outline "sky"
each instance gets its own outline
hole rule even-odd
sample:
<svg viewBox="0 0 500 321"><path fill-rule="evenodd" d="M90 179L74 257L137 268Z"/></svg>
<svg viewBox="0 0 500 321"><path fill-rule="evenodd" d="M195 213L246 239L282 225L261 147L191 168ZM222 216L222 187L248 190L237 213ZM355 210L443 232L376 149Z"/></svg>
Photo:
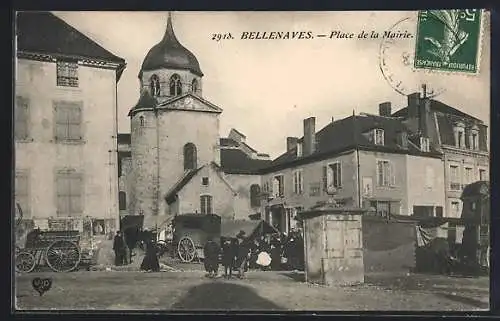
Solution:
<svg viewBox="0 0 500 321"><path fill-rule="evenodd" d="M316 130L320 129L335 119L345 118L355 113L378 113L379 102L391 101L393 112L405 106L407 99L403 94L418 91L423 81L440 94L434 98L484 121L488 126L490 117L490 55L489 16L485 15L483 35L480 48L480 72L476 75L415 71L404 61L411 60L415 45L415 38L396 39L381 53L382 38L359 39L355 37L363 30L382 33L403 19L410 18L396 25L393 31L416 33L416 12L172 12L173 26L178 40L198 58L203 74L203 97L223 109L220 120L220 136L226 137L232 127L247 135L247 143L262 153L269 153L274 159L286 150L286 136L303 136L303 119L316 116ZM111 52L125 59L127 66L118 84L119 133L130 133L130 125L127 113L139 98L139 85L138 74L143 60L149 49L160 41L164 34L168 12L90 12L53 12L58 16ZM326 34L324 38L284 40L240 39L242 32L264 32L311 31L313 35ZM333 31L356 34L354 39L328 38ZM213 34L231 34L235 39L216 41L212 40ZM400 82L404 88L402 94L393 88ZM380 66L382 59L386 64L385 78Z"/></svg>

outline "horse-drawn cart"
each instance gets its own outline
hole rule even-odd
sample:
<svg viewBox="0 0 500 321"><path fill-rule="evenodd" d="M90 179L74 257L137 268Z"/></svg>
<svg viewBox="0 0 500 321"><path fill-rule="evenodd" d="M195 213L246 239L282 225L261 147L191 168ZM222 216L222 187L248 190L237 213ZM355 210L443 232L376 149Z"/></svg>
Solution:
<svg viewBox="0 0 500 321"><path fill-rule="evenodd" d="M203 257L203 248L209 237L211 237L218 243L220 242L221 226L221 220L220 216L213 214L204 215L196 214L185 214L181 215L177 215L173 221L173 244L177 251L177 253L182 262L192 262L195 258L202 259Z"/></svg>
<svg viewBox="0 0 500 321"><path fill-rule="evenodd" d="M80 239L80 235L79 231L47 231L33 230L27 235L25 248L18 249L15 258L16 272L28 273L34 270L36 266L40 266L44 263L55 272L68 272L77 268L82 260L82 252L79 245Z"/></svg>

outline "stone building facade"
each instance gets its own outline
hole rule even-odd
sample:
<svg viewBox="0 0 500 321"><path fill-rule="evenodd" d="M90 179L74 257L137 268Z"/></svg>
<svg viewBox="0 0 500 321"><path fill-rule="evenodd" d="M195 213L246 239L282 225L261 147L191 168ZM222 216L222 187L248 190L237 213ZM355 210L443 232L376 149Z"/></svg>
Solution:
<svg viewBox="0 0 500 321"><path fill-rule="evenodd" d="M426 99L421 93L414 93L408 97L408 105L392 115L402 118L407 125L415 130L424 130L429 133L430 143L445 156L442 170L445 176L444 189L446 197L446 210L444 216L449 217L460 217L463 209L460 197L465 186L477 181L489 181L489 153L487 143L487 127L484 122L455 108L433 99Z"/></svg>
<svg viewBox="0 0 500 321"><path fill-rule="evenodd" d="M15 121L14 126L15 148L15 170L14 199L22 208L23 219L30 219L41 229L56 229L55 224L81 230L84 218L91 219L100 226L99 232L116 229L118 218L118 170L116 137L117 133L117 83L125 67L125 61L111 53L51 13L41 12L19 12L17 18L17 49L15 91Z"/></svg>
<svg viewBox="0 0 500 321"><path fill-rule="evenodd" d="M139 74L140 90L140 97L138 102L129 112L131 126L130 138L130 172L124 174L123 181L131 182L120 186L127 198L128 215L145 214L145 227L150 228L161 225L177 214L189 212L194 213L216 213L228 219L252 214L241 208L245 203L240 200L250 198L249 190L237 185L238 193L228 181L238 182L237 178L228 179L233 167L238 167L232 160L234 153L222 151L233 148L237 149L237 157L241 157L250 165L266 159L266 155L260 154L241 140L235 142L232 131L231 137L223 141L219 134L219 119L222 109L203 98L202 85L203 74L195 56L179 42L174 33L171 16L169 14L165 33L161 41L150 49L144 60ZM240 175L249 175L248 166L244 166L246 171ZM129 160L125 156L121 162L125 165ZM230 146L223 146L230 141Z"/></svg>

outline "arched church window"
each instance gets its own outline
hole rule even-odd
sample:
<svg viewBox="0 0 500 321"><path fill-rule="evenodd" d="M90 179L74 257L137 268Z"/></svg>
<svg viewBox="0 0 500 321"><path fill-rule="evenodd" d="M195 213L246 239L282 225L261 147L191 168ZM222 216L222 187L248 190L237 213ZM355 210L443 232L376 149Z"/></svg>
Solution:
<svg viewBox="0 0 500 321"><path fill-rule="evenodd" d="M182 94L182 88L181 79L179 75L178 74L174 74L170 79L170 84L169 82L170 90L170 95L173 96L177 96Z"/></svg>
<svg viewBox="0 0 500 321"><path fill-rule="evenodd" d="M141 128L142 127L143 127L145 122L144 117L145 116L140 116L139 119Z"/></svg>
<svg viewBox="0 0 500 321"><path fill-rule="evenodd" d="M150 79L150 85L151 95L154 97L156 97L160 95L160 82L159 77L155 74L153 74Z"/></svg>
<svg viewBox="0 0 500 321"><path fill-rule="evenodd" d="M198 83L196 79L193 79L192 84L192 92L195 93L198 91Z"/></svg>
<svg viewBox="0 0 500 321"><path fill-rule="evenodd" d="M192 143L188 143L184 145L184 152L183 150L184 158L184 170L193 170L197 168L197 153L196 146Z"/></svg>

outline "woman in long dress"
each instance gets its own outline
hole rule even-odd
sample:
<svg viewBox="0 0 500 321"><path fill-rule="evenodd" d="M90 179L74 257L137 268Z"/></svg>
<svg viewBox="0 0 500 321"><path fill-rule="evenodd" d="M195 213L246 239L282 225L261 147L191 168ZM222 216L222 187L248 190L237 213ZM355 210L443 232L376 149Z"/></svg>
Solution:
<svg viewBox="0 0 500 321"><path fill-rule="evenodd" d="M152 240L148 240L146 244L146 252L143 260L141 264L141 270L149 272L149 271L154 272L159 272L160 268L155 244Z"/></svg>

